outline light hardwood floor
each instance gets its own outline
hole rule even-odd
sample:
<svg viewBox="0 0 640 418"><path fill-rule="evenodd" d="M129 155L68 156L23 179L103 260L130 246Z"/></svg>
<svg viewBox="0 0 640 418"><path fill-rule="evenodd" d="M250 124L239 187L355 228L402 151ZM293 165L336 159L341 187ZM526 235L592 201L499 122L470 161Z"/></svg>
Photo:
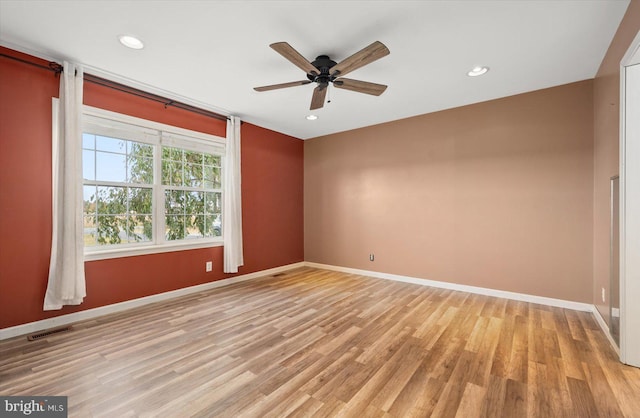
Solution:
<svg viewBox="0 0 640 418"><path fill-rule="evenodd" d="M387 417L640 417L640 369L622 366L590 313L302 267L279 277L264 277L74 325L74 330L29 343L24 337L0 342L0 395L67 395L70 416L87 417L300 417L304 416Z"/></svg>

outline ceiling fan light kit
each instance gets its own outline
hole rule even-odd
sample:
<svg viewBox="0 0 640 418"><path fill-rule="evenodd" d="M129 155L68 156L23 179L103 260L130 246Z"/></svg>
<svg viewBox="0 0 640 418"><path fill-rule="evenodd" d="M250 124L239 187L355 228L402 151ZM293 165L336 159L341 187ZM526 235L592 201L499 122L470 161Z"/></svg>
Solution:
<svg viewBox="0 0 640 418"><path fill-rule="evenodd" d="M386 85L344 78L343 76L355 70L373 62L391 53L386 46L378 41L376 41L337 64L326 55L320 55L311 63L286 42L277 42L269 46L306 73L307 80L303 80L259 87L255 87L254 90L261 92L313 83L317 83L312 96L310 110L321 109L324 105L329 83L335 87L356 92L377 96L381 95L386 89Z"/></svg>

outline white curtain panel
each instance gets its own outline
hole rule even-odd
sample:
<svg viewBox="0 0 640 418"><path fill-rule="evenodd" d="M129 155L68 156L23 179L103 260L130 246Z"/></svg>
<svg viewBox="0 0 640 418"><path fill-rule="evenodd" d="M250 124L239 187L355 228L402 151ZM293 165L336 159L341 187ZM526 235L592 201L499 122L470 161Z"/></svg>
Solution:
<svg viewBox="0 0 640 418"><path fill-rule="evenodd" d="M60 76L60 88L57 115L57 132L52 132L53 174L53 223L51 256L48 281L44 302L44 310L59 310L65 305L79 305L86 295L83 249L82 182L82 128L83 68L73 63L63 62L63 72Z"/></svg>
<svg viewBox="0 0 640 418"><path fill-rule="evenodd" d="M241 122L239 118L233 116L227 121L226 166L223 179L223 218L224 254L223 271L226 273L238 273L238 267L243 265L242 220L241 191L241 141L240 132Z"/></svg>

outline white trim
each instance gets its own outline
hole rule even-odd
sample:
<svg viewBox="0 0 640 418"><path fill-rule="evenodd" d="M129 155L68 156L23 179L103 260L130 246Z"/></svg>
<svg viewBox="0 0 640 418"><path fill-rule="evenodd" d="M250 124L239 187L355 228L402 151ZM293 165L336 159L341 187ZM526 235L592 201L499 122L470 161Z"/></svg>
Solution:
<svg viewBox="0 0 640 418"><path fill-rule="evenodd" d="M611 335L609 327L599 311L594 304L592 311L596 321L607 338L611 346L620 357L620 350L617 345L615 341Z"/></svg>
<svg viewBox="0 0 640 418"><path fill-rule="evenodd" d="M539 296L513 292L446 282L437 281L407 276L364 270L309 262L305 262L305 266L366 276L433 287L503 298L557 307L586 312L591 312L596 308L591 304L578 302Z"/></svg>
<svg viewBox="0 0 640 418"><path fill-rule="evenodd" d="M309 267L360 275L377 278L421 285L489 296L526 302L569 309L573 310L593 313L596 321L606 336L611 346L619 356L620 350L610 334L608 326L602 317L595 305L591 304L533 295L487 288L444 282L399 275L344 267L323 264L311 262L305 262L304 265Z"/></svg>
<svg viewBox="0 0 640 418"><path fill-rule="evenodd" d="M221 170L224 178L224 160L226 153L226 138L197 131L190 130L95 107L84 105L82 114L86 117L82 127L95 134L110 135L120 138L152 145L154 154L154 184L142 184L138 186L152 189L154 198L152 208L155 228L153 236L155 237L151 242L130 244L120 244L116 246L84 247L84 261L92 261L186 250L223 246L223 237L217 237L168 241L164 239L164 190L173 189L215 192L221 192L221 189L208 189L166 186L161 184L160 146L178 147L198 152L205 152L219 156L222 160ZM90 180L83 180L83 185L100 185L131 186L131 183ZM53 107L56 112L59 99L53 98ZM54 117L53 122L55 134L57 121Z"/></svg>
<svg viewBox="0 0 640 418"><path fill-rule="evenodd" d="M0 329L0 340L6 339L39 331L73 323L135 308L158 302L233 284L278 273L305 266L305 262L300 262L291 264L211 282L131 300L51 318L7 328Z"/></svg>
<svg viewBox="0 0 640 418"><path fill-rule="evenodd" d="M84 73L93 75L130 87L150 93L191 106L218 114L227 118L232 113L225 109L166 90L144 83L83 63L79 63L84 67ZM52 62L61 63L66 57L55 57L47 54L42 51L28 48L27 47L3 40L0 40L0 46L29 55L33 57Z"/></svg>
<svg viewBox="0 0 640 418"><path fill-rule="evenodd" d="M66 59L68 60L68 57L63 57L63 58L51 56L39 50L32 49L15 43L6 41L4 40L0 40L0 46L37 58L47 61L60 63Z"/></svg>
<svg viewBox="0 0 640 418"><path fill-rule="evenodd" d="M93 75L133 88L179 102L184 104L215 113L228 118L233 113L228 110L200 101L166 90L117 74L89 65L83 64L86 73ZM38 53L29 53L32 55L38 57Z"/></svg>
<svg viewBox="0 0 640 418"><path fill-rule="evenodd" d="M637 154L631 155L627 152L631 140L627 135L626 104L627 100L626 77L626 67L632 65L632 60L636 52L640 47L640 30L627 50L620 63L620 115L619 162L620 188L619 192L620 206L619 226L620 230L620 339L620 360L624 363L640 367L640 331L630 323L637 320L640 309L637 304L631 303L631 301L637 301L640 294L638 281L640 277L631 277L630 272L640 272L640 262L637 256L633 257L627 245L638 239L638 231L633 231L629 225L627 212L636 216L632 207L637 208L640 204L636 193L634 198L630 199L627 191L633 183L635 188L638 183L633 180L628 182L629 173L637 173L640 168L636 166ZM640 144L634 144L636 151ZM634 161L634 165L630 167L630 161ZM640 138L633 138L634 141L640 141Z"/></svg>
<svg viewBox="0 0 640 418"><path fill-rule="evenodd" d="M11 338L44 330L135 308L158 302L233 284L240 282L271 275L301 267L309 267L408 283L509 299L593 313L596 321L607 337L614 350L619 354L620 352L609 333L608 326L594 305L571 301L492 289L431 280L393 274L308 262L296 263L189 287L136 299L56 317L16 326L0 330L0 340Z"/></svg>
<svg viewBox="0 0 640 418"><path fill-rule="evenodd" d="M83 114L91 117L89 123L93 125L106 127L116 129L122 129L121 124L134 125L140 132L152 134L160 138L160 132L168 134L170 138L173 138L197 142L211 148L218 146L225 147L227 138L219 136L178 127L146 119L136 117L95 107L83 105ZM115 124L111 124L110 121L115 121ZM100 121L105 120L104 125ZM157 132L149 132L149 130L155 131ZM179 145L184 146L184 142ZM141 140L136 138L137 141ZM151 143L157 143L156 141Z"/></svg>
<svg viewBox="0 0 640 418"><path fill-rule="evenodd" d="M217 247L225 245L218 237L215 241L201 239L190 241L191 240L173 242L169 244L157 244L141 245L126 247L128 246L120 246L116 248L94 250L85 248L84 258L84 262L110 259L155 254L188 250Z"/></svg>

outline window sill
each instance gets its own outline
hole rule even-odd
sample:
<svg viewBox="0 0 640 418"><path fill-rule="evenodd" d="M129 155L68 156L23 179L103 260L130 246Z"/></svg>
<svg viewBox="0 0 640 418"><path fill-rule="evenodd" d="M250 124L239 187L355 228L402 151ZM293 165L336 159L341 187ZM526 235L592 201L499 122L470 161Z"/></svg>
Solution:
<svg viewBox="0 0 640 418"><path fill-rule="evenodd" d="M108 259L145 255L162 253L197 249L223 246L223 240L214 240L216 241L196 242L189 242L175 243L160 245L153 245L137 247L121 248L99 250L84 252L84 262Z"/></svg>

